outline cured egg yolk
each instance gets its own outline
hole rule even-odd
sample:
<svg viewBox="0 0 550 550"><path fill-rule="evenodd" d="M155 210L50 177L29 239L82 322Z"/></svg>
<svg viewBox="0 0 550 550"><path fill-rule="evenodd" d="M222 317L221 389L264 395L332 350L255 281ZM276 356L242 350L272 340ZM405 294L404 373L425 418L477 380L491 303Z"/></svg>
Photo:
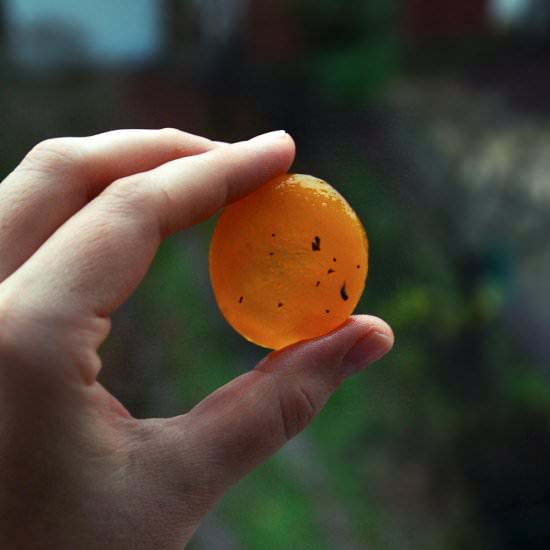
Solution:
<svg viewBox="0 0 550 550"><path fill-rule="evenodd" d="M368 243L365 231L358 217L343 197L325 181L308 175L285 174L268 182L251 194L225 208L218 220L211 241L209 256L209 271L215 298L223 315L232 327L246 339L265 348L278 349L301 340L321 336L343 323L354 310L364 289L368 268Z"/></svg>

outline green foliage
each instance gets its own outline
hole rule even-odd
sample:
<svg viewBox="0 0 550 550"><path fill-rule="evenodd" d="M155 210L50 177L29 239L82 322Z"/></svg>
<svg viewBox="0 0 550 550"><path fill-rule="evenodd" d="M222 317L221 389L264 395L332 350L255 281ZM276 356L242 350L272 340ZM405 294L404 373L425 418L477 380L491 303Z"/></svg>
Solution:
<svg viewBox="0 0 550 550"><path fill-rule="evenodd" d="M346 0L341 2L333 0L306 0L299 4L307 35L312 46L310 55L306 64L306 69L316 90L326 99L333 101L354 105L362 105L381 92L390 77L396 74L401 62L401 49L399 35L397 29L398 21L395 1L362 1Z"/></svg>
<svg viewBox="0 0 550 550"><path fill-rule="evenodd" d="M236 531L243 548L273 550L284 548L300 548L306 550L331 550L326 541L316 513L317 506L314 497L294 478L285 462L279 457L274 457L256 470L241 482L238 487L229 492L220 509Z"/></svg>
<svg viewBox="0 0 550 550"><path fill-rule="evenodd" d="M399 58L398 46L392 38L383 38L378 40L347 47L338 47L317 51L310 65L311 76L315 86L324 97L354 104L364 104L371 96L380 92L389 76L393 74Z"/></svg>

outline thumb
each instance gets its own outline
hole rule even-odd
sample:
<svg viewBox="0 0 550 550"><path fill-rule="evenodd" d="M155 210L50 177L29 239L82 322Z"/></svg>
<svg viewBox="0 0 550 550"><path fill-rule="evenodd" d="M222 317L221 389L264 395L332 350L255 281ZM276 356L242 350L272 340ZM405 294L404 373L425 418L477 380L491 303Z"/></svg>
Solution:
<svg viewBox="0 0 550 550"><path fill-rule="evenodd" d="M209 396L183 417L185 421L186 445L191 445L201 459L201 463L210 465L210 486L214 493L221 493L281 447L290 439L305 428L321 409L343 379L359 371L387 353L393 345L393 333L387 324L377 318L369 316L355 316L333 332L320 338L299 343L270 354L253 370L235 379Z"/></svg>

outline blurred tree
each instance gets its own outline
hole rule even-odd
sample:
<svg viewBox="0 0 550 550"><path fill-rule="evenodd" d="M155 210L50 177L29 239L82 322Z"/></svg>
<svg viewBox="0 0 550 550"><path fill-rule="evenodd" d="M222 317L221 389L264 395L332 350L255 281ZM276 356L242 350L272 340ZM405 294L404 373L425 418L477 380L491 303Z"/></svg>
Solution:
<svg viewBox="0 0 550 550"><path fill-rule="evenodd" d="M324 97L354 105L364 105L372 95L378 93L389 78L397 71L400 61L400 40L398 32L399 20L398 4L396 0L386 1L378 0L356 2L352 0L337 2L330 0L304 0L298 4L297 10L300 15L310 54L307 69L312 79L312 87Z"/></svg>

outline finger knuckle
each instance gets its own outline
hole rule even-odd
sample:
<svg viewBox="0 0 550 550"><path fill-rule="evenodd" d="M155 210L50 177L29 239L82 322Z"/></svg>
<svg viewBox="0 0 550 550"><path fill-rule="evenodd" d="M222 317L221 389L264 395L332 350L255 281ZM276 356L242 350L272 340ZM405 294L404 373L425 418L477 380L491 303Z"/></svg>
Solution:
<svg viewBox="0 0 550 550"><path fill-rule="evenodd" d="M116 218L129 218L140 221L141 225L148 228L152 225L158 224L158 212L160 209L159 201L164 198L154 191L142 175L136 174L136 175L123 178L112 183L103 194L102 201L104 209L112 216Z"/></svg>
<svg viewBox="0 0 550 550"><path fill-rule="evenodd" d="M165 127L160 129L158 134L161 139L174 140L180 140L183 134L183 132L175 128L169 127Z"/></svg>
<svg viewBox="0 0 550 550"><path fill-rule="evenodd" d="M65 172L69 170L73 170L82 164L82 152L75 138L52 138L43 141L34 146L25 157L21 165L23 169L37 170L41 172L54 173Z"/></svg>
<svg viewBox="0 0 550 550"><path fill-rule="evenodd" d="M108 188L106 194L110 202L115 206L126 209L143 208L150 202L150 197L140 175L136 175L119 179L113 182Z"/></svg>
<svg viewBox="0 0 550 550"><path fill-rule="evenodd" d="M285 393L280 396L280 402L282 426L286 440L289 440L302 431L309 425L318 412L320 407L312 391L305 385L296 384L291 391Z"/></svg>

